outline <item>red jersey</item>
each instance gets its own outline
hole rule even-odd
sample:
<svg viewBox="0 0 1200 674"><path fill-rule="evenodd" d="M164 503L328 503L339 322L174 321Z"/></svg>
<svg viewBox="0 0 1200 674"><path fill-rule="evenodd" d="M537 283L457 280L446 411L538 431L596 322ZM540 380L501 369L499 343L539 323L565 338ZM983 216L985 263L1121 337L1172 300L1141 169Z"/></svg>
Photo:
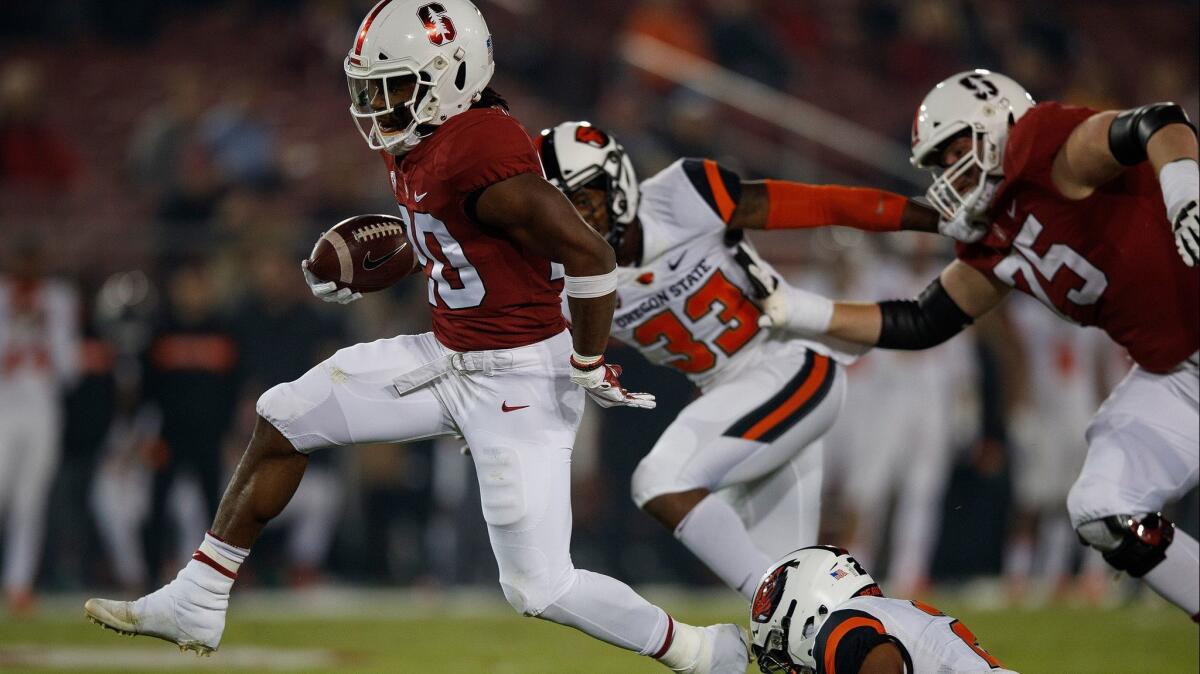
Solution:
<svg viewBox="0 0 1200 674"><path fill-rule="evenodd" d="M566 329L559 298L564 282L562 267L508 239L503 231L481 225L468 214L469 202L485 187L523 173L544 174L530 137L513 117L499 108L472 109L453 117L401 159L384 154L409 237L428 281L428 300L432 307L433 333L442 344L457 351L485 350L523 346L546 339Z"/></svg>
<svg viewBox="0 0 1200 674"><path fill-rule="evenodd" d="M1029 110L1011 130L1004 155L1004 181L999 187L992 207L993 225L987 237L978 243L958 246L958 257L966 263L1043 302L1065 318L1082 325L1100 327L1145 369L1157 373L1168 372L1200 348L1200 268L1188 268L1178 256L1157 179L1148 161L1130 168L1083 200L1069 200L1056 189L1051 178L1052 162L1074 128L1096 111L1044 102Z"/></svg>

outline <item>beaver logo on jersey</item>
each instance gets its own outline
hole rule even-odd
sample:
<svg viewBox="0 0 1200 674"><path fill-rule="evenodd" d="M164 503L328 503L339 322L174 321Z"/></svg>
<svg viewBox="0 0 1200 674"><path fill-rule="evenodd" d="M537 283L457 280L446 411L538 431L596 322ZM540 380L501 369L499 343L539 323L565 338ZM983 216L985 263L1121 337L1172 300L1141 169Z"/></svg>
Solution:
<svg viewBox="0 0 1200 674"><path fill-rule="evenodd" d="M752 604L751 616L755 622L764 623L768 622L777 609L783 594L785 586L784 577L785 573L788 569L798 566L795 562L779 565L769 576L760 582Z"/></svg>
<svg viewBox="0 0 1200 674"><path fill-rule="evenodd" d="M590 145L597 148L604 148L609 142L609 137L602 131L593 127L580 125L576 130L575 137L576 141L582 143Z"/></svg>
<svg viewBox="0 0 1200 674"><path fill-rule="evenodd" d="M422 6L417 13L425 27L429 41L437 47L451 42L455 39L457 32L453 22L448 15L444 5L435 2Z"/></svg>

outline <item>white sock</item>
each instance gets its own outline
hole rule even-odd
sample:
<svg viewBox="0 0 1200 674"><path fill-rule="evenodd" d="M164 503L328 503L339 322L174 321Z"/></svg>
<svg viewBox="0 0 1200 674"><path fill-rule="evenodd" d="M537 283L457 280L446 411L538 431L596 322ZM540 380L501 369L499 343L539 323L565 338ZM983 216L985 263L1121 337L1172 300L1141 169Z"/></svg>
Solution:
<svg viewBox="0 0 1200 674"><path fill-rule="evenodd" d="M642 655L654 655L664 648L665 641L669 640L672 621L662 609L650 603L625 584L613 578L584 570L575 570L576 580L566 593L538 614L539 618L575 628L595 638Z"/></svg>
<svg viewBox="0 0 1200 674"><path fill-rule="evenodd" d="M207 532L202 542L181 574L185 574L202 586L213 591L228 594L237 575L239 568L249 554L249 550L234 546L218 538L210 532Z"/></svg>
<svg viewBox="0 0 1200 674"><path fill-rule="evenodd" d="M773 561L754 544L744 524L735 511L729 504L715 494L709 494L686 515L674 532L675 537L687 547L712 571L730 587L741 594L748 600L752 599L759 580Z"/></svg>
<svg viewBox="0 0 1200 674"><path fill-rule="evenodd" d="M1180 529L1176 528L1173 541L1166 551L1166 558L1146 574L1142 578L1154 591L1193 617L1200 613L1200 544L1194 539Z"/></svg>
<svg viewBox="0 0 1200 674"><path fill-rule="evenodd" d="M671 630L666 637L671 640L663 644L662 650L654 656L660 663L673 671L688 671L697 665L703 651L705 634L703 629L682 623L672 621Z"/></svg>

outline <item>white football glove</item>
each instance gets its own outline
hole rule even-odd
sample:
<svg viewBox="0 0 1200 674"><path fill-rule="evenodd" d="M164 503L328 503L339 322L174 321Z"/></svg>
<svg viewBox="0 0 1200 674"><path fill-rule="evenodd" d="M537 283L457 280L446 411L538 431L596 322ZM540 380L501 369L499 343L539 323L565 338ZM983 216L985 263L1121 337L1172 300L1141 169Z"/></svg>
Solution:
<svg viewBox="0 0 1200 674"><path fill-rule="evenodd" d="M985 237L989 228L989 223L985 220L971 218L964 210L960 209L951 220L939 219L938 226L938 232L955 240L964 243L973 243Z"/></svg>
<svg viewBox="0 0 1200 674"><path fill-rule="evenodd" d="M1172 223L1177 249L1182 259L1189 267L1193 267L1200 263L1200 208L1197 201L1191 201L1182 208L1175 216Z"/></svg>
<svg viewBox="0 0 1200 674"><path fill-rule="evenodd" d="M626 406L647 409L653 409L656 405L655 395L647 393L630 393L620 385L618 378L622 371L620 365L605 364L602 358L594 364L582 366L572 357L570 378L572 382L584 388L585 392L598 404L602 407Z"/></svg>
<svg viewBox="0 0 1200 674"><path fill-rule="evenodd" d="M1179 254L1183 260L1190 268L1200 263L1200 194L1200 170L1195 160L1183 159L1168 163L1160 171L1159 178L1165 204Z"/></svg>
<svg viewBox="0 0 1200 674"><path fill-rule="evenodd" d="M335 302L341 304L347 304L361 298L361 294L353 291L348 288L339 288L335 282L329 281L323 281L314 275L308 268L308 259L302 261L301 268L306 282L314 296L328 302Z"/></svg>
<svg viewBox="0 0 1200 674"><path fill-rule="evenodd" d="M752 285L753 297L763 312L758 321L760 327L768 328L776 326L783 327L787 312L786 300L779 291L783 281L772 273L753 248L743 241L735 246L735 260L747 274Z"/></svg>

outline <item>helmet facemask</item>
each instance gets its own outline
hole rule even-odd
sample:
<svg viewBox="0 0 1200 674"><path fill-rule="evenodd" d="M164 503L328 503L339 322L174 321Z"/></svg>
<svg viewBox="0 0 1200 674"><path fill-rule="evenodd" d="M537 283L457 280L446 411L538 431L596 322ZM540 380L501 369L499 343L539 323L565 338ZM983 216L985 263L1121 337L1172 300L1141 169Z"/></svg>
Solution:
<svg viewBox="0 0 1200 674"><path fill-rule="evenodd" d="M347 74L347 80L351 98L350 112L360 133L372 150L383 150L395 155L406 154L431 132L420 128L437 119L440 105L436 84L447 71L445 59L439 56L435 58L431 68L419 70L404 65L379 77L359 77ZM431 70L440 71L437 75L428 74ZM404 92L411 91L405 99Z"/></svg>
<svg viewBox="0 0 1200 674"><path fill-rule="evenodd" d="M609 225L605 238L615 251L621 249L628 226L636 216L636 209L632 206L630 197L622 186L625 171L629 170L631 179L636 186L636 179L632 177L632 169L627 157L622 151L615 150L608 153L602 165L595 167L591 170L574 175L565 184L560 180L552 181L569 197L585 188L598 189L604 192Z"/></svg>
<svg viewBox="0 0 1200 674"><path fill-rule="evenodd" d="M950 138L933 153L939 158L946 146L968 133L971 140L971 148L949 167L932 166L933 182L926 192L926 196L943 218L949 220L961 215L973 220L984 215L989 207L997 185L1001 178L1000 149L997 143L991 139L990 134L976 127L972 127ZM955 185L974 171L979 176L973 185L961 189Z"/></svg>

